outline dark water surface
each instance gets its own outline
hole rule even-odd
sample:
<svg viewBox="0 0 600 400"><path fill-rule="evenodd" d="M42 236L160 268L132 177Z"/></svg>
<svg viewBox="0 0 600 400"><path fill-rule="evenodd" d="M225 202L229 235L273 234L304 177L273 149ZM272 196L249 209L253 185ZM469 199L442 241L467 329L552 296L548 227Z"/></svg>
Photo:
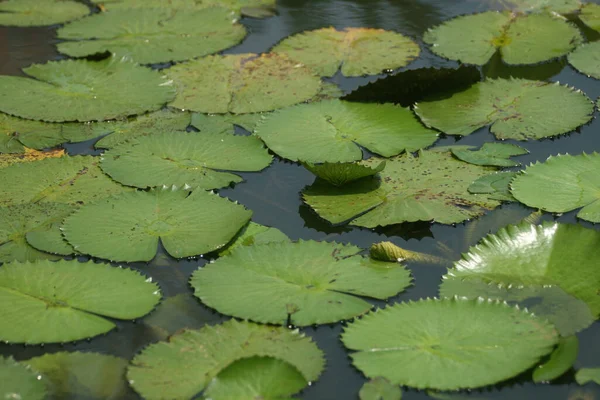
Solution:
<svg viewBox="0 0 600 400"><path fill-rule="evenodd" d="M238 201L254 211L253 221L279 228L293 239L335 240L367 248L376 241L389 240L405 248L439 255L439 242L443 243L455 253L455 259L485 234L494 232L504 225L517 222L533 210L517 204L506 205L477 220L456 226L421 223L402 224L377 230L331 226L302 204L299 192L314 181L313 175L298 165L277 159L268 169L260 173L244 173L245 182L221 191L222 195ZM277 16L264 20L242 19L250 33L243 42L225 53L264 52L285 37L301 31L325 27L374 27L398 31L413 38L421 44L422 55L407 69L423 67L456 67L457 63L441 59L428 51L421 41L422 34L428 28L454 16L501 7L501 0L352 0L311 0L278 0ZM303 392L302 399L358 399L357 394L365 379L352 365L339 339L343 324L304 329L326 354L327 366L321 378ZM0 353L22 360L49 352L82 350L103 352L130 359L143 348L158 339L141 319L135 322L117 322L118 329L100 337L72 344L38 346L0 345ZM53 47L56 42L54 28L0 28L0 74L20 75L20 69L33 63L60 58ZM472 393L469 397L476 399L600 399L600 387L591 385L580 387L574 381L572 372L552 384L532 385L529 372L507 383ZM600 97L600 82L579 74L562 60L535 67L508 68L496 60L482 68L485 76L510 76L559 81L580 89L593 99ZM530 154L517 158L523 165L555 154L600 151L600 123L595 119L591 123L568 135L555 139L517 143L529 149ZM190 275L204 260L173 260L163 253L150 263L132 265L158 282L165 297L191 292L187 282ZM388 302L394 302L436 296L441 275L445 273L445 268L423 265L409 265L415 278L415 285ZM580 352L575 368L600 366L600 321L579 334ZM485 128L463 139L443 138L436 145L461 144L477 145L495 139ZM193 312L197 315L194 328L228 319L198 304ZM331 79L347 93L362 85L382 77L346 78L338 74ZM96 154L92 142L66 146L70 154ZM403 399L413 400L430 398L424 391L405 390ZM576 223L575 211L556 218L560 222ZM598 34L585 30L589 40L598 40ZM132 399L139 398L132 390L122 397ZM600 227L584 223L595 230ZM550 221L553 216L547 215L543 218Z"/></svg>

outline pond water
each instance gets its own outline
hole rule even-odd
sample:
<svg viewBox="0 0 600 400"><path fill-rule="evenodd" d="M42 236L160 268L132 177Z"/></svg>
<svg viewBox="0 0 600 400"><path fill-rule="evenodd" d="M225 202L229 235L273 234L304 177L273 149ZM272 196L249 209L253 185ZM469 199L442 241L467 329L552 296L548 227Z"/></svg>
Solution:
<svg viewBox="0 0 600 400"><path fill-rule="evenodd" d="M276 227L293 239L308 239L344 242L367 248L377 241L388 240L408 249L439 255L441 242L457 256L483 236L505 225L517 222L532 211L519 204L507 204L477 220L454 226L424 223L410 223L373 230L346 227L332 227L301 202L299 192L314 181L314 176L299 165L278 159L262 173L243 173L244 182L220 191L222 195L238 201L254 211L254 222ZM325 27L372 27L398 31L413 38L421 44L422 54L407 68L431 67L456 67L457 63L434 56L420 40L426 29L454 16L501 7L501 1L489 0L354 0L278 0L277 15L263 20L245 18L241 21L251 32L243 42L224 53L264 52L285 37L301 31ZM343 324L304 329L326 354L327 365L322 377L299 396L304 399L355 399L366 378L351 365L349 358L339 339ZM0 345L0 353L12 356L19 360L55 351L91 350L131 358L148 344L158 340L152 329L141 320L133 322L117 322L118 330L91 340L71 344L38 346ZM55 28L14 28L0 27L0 74L21 75L20 69L33 63L62 58L55 51ZM581 387L576 385L572 372L551 384L531 384L529 373L501 385L465 394L468 398L509 399L600 399L600 387L591 385ZM600 122L595 119L575 132L555 139L519 143L531 152L518 160L525 165L537 160L545 160L549 155L600 151ZM494 60L491 65L484 67L485 76L510 76L559 81L581 89L592 99L600 97L600 82L581 75L564 62L555 62L535 67L509 68ZM206 260L173 260L162 251L152 263L132 265L158 282L165 297L190 292L188 281L190 274ZM389 303L436 296L439 282L446 269L435 265L410 265L416 284L397 297L389 299ZM581 348L576 366L600 366L600 321L578 334ZM190 310L182 310L182 320L196 327L229 319L195 303ZM463 139L442 138L437 145L461 144L477 145L494 140L487 127ZM338 73L331 80L348 93L384 75L346 79ZM97 154L91 142L65 146L70 154ZM553 218L561 222L578 223L594 229L600 227L575 220L576 211ZM430 398L425 391L405 390L403 399L413 400ZM131 389L122 398L139 398ZM583 30L593 40L597 39L591 31ZM183 323L173 316L173 324ZM543 220L552 220L553 216L545 215Z"/></svg>

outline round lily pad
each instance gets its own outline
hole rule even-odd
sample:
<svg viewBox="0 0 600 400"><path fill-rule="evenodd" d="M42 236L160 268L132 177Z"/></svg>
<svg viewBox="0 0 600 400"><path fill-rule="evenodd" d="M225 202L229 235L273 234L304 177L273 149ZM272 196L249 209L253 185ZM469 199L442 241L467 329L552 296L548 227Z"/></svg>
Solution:
<svg viewBox="0 0 600 400"><path fill-rule="evenodd" d="M68 60L48 62L47 64L35 64L22 70L31 77L0 76L0 111L23 118L55 122L104 120L156 110L174 98L175 90L170 83L161 77L158 72L137 65L125 59L111 58L96 62L81 60Z"/></svg>
<svg viewBox="0 0 600 400"><path fill-rule="evenodd" d="M582 37L577 27L560 17L547 13L526 14L490 12L457 17L438 26L430 29L425 34L423 40L430 45L433 52L443 57L469 64L485 65L496 51L500 52L503 61L508 64L533 64L564 56L582 42Z"/></svg>
<svg viewBox="0 0 600 400"><path fill-rule="evenodd" d="M504 167L513 167L521 165L519 163L510 159L510 157L528 154L528 150L513 144L492 142L494 143L485 143L477 150L453 148L451 150L454 156L466 162L477 165L482 165Z"/></svg>
<svg viewBox="0 0 600 400"><path fill-rule="evenodd" d="M177 65L164 71L168 79L172 81L177 90L177 97L169 104L176 108L206 113L230 113L241 114L268 111L296 104L310 99L319 93L322 81L309 70L285 56L276 54L235 54L237 55L210 56Z"/></svg>
<svg viewBox="0 0 600 400"><path fill-rule="evenodd" d="M499 172L481 177L474 181L468 188L468 192L475 194L484 194L489 198L494 200L511 202L516 201L510 192L510 183L514 178L518 172L508 172Z"/></svg>
<svg viewBox="0 0 600 400"><path fill-rule="evenodd" d="M579 10L582 4L579 0L502 0L502 4L505 4L509 9L520 12L554 12L563 14L572 13Z"/></svg>
<svg viewBox="0 0 600 400"><path fill-rule="evenodd" d="M206 326L199 330L185 330L172 336L166 341L150 345L133 359L128 369L127 377L132 387L147 400L191 398L207 387L212 380L236 361L251 357L269 357L286 362L298 370L307 382L313 382L318 378L324 367L323 354L315 344L297 330L292 330L231 320L220 325ZM244 363L250 368L256 367L255 363ZM244 367L244 375L252 373ZM229 376L234 382L235 376Z"/></svg>
<svg viewBox="0 0 600 400"><path fill-rule="evenodd" d="M303 163L304 167L321 179L323 179L329 183L336 186L341 186L345 184L362 178L374 176L385 169L386 161L382 161L377 165L368 166L361 163L325 163L319 164Z"/></svg>
<svg viewBox="0 0 600 400"><path fill-rule="evenodd" d="M591 120L594 106L590 99L581 92L560 84L518 79L495 79L477 83L465 91L457 93L446 99L419 103L415 106L415 111L424 124L451 135L467 135L487 125L491 125L490 130L499 139L513 139L517 140L538 139L567 133Z"/></svg>
<svg viewBox="0 0 600 400"><path fill-rule="evenodd" d="M243 207L213 193L197 190L191 194L186 190L173 190L166 188L145 192L137 191L106 199L84 206L66 219L62 228L65 238L79 252L101 258L126 262L141 261L150 261L156 255L159 239L169 254L176 258L195 256L216 250L226 245L249 220L253 213Z"/></svg>
<svg viewBox="0 0 600 400"><path fill-rule="evenodd" d="M392 384L384 378L378 377L367 382L360 388L359 395L360 400L401 400L402 394L400 387Z"/></svg>
<svg viewBox="0 0 600 400"><path fill-rule="evenodd" d="M47 395L44 383L37 379L37 375L23 364L16 362L11 356L10 358L0 357L0 382L2 382L0 386L0 398L7 399L16 399L43 400Z"/></svg>
<svg viewBox="0 0 600 400"><path fill-rule="evenodd" d="M386 70L391 70L406 66L413 60L419 56L420 48L413 40L398 33L381 29L363 28L346 28L340 31L333 28L324 28L298 34L285 39L271 50L272 52L286 54L291 58L304 64L322 76L333 76L340 68L343 75L348 76L374 75Z"/></svg>
<svg viewBox="0 0 600 400"><path fill-rule="evenodd" d="M569 54L568 59L571 65L577 69L577 70L586 75L600 80L600 42L593 42L591 43L587 43L580 46L573 52Z"/></svg>
<svg viewBox="0 0 600 400"><path fill-rule="evenodd" d="M58 24L82 17L89 14L90 10L86 5L76 1L64 0L8 0L0 2L0 25L27 27L32 26L41 26Z"/></svg>
<svg viewBox="0 0 600 400"><path fill-rule="evenodd" d="M264 116L260 113L250 114L209 114L193 113L191 119L191 125L201 132L224 133L235 133L235 126L238 126L249 132L253 131L255 127Z"/></svg>
<svg viewBox="0 0 600 400"><path fill-rule="evenodd" d="M257 244L264 244L274 242L281 242L291 240L283 232L276 228L266 226L255 223L251 221L239 232L225 248L219 251L219 256L223 256L231 253L236 248L244 246L251 246Z"/></svg>
<svg viewBox="0 0 600 400"><path fill-rule="evenodd" d="M558 340L558 334L552 325L524 311L496 302L447 299L429 299L416 302L398 304L370 314L348 325L341 338L346 347L357 352L350 354L354 365L368 377L384 377L392 383L422 389L454 390L464 388L474 388L496 383L517 375L535 365L542 357L551 352Z"/></svg>
<svg viewBox="0 0 600 400"><path fill-rule="evenodd" d="M302 326L335 322L363 314L371 308L371 304L356 296L385 299L395 295L411 284L410 272L397 263L379 262L356 254L362 249L352 246L323 242L301 241L297 242L282 242L242 247L234 250L228 255L198 270L192 275L191 284L195 290L195 294L205 304L225 314L264 323Z"/></svg>
<svg viewBox="0 0 600 400"><path fill-rule="evenodd" d="M104 317L126 320L140 317L151 311L160 300L160 294L158 287L133 270L122 269L92 262L64 261L52 262L45 260L32 263L7 263L0 268L0 317L3 322L0 327L0 340L15 343L26 343L30 344L64 342L84 339L107 332L115 328L115 324Z"/></svg>
<svg viewBox="0 0 600 400"><path fill-rule="evenodd" d="M303 161L312 163L357 161L363 159L360 145L375 153L388 157L407 151L413 151L430 146L437 140L437 133L421 125L409 109L390 104L377 104L355 103L338 100L329 100L316 103L303 104L277 111L265 117L254 131L267 145L273 151L282 157L295 161Z"/></svg>
<svg viewBox="0 0 600 400"><path fill-rule="evenodd" d="M363 179L338 187L318 179L303 191L303 199L309 205L323 218L334 224L345 223L372 228L406 222L425 221L433 221L445 224L458 223L481 215L486 211L496 207L500 204L484 195L470 194L467 189L472 182L481 177L493 173L495 168L469 164L456 159L448 152L420 151L417 157L410 153L386 160L386 169L379 173L380 178ZM368 166L377 165L383 160L377 157L362 162Z"/></svg>
<svg viewBox="0 0 600 400"><path fill-rule="evenodd" d="M576 382L580 385L584 385L588 383L593 382L600 386L600 368L580 368L575 375Z"/></svg>
<svg viewBox="0 0 600 400"><path fill-rule="evenodd" d="M70 40L57 45L59 52L75 57L82 57L109 51L119 57L128 57L141 64L162 63L172 61L181 61L218 52L236 44L245 37L246 31L242 24L236 23L229 10L216 7L199 10L181 10L175 11L165 8L120 9L115 11L96 14L64 26L57 31L58 38Z"/></svg>
<svg viewBox="0 0 600 400"><path fill-rule="evenodd" d="M600 5L592 2L589 2L584 4L579 15L580 20L586 25L590 28L596 31L600 32Z"/></svg>
<svg viewBox="0 0 600 400"><path fill-rule="evenodd" d="M519 201L531 207L541 209L545 211L561 213L570 211L584 207L576 214L581 219L593 222L600 223L600 197L599 193L600 185L600 153L585 154L575 156L567 155L550 156L543 164L539 162L529 166L520 174L515 177L511 184L511 193Z"/></svg>
<svg viewBox="0 0 600 400"><path fill-rule="evenodd" d="M258 138L251 136L237 136L226 133L198 132L173 132L142 137L114 148L103 154L101 166L103 171L122 184L143 188L170 185L207 189L215 189L227 186L231 183L241 182L242 178L237 175L223 171L259 171L267 167L272 162L272 157Z"/></svg>

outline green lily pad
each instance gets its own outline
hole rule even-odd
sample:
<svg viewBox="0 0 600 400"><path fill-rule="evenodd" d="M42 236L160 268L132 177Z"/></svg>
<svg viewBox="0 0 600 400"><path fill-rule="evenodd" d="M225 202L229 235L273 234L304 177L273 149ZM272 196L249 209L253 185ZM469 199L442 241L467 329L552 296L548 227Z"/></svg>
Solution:
<svg viewBox="0 0 600 400"><path fill-rule="evenodd" d="M193 113L191 119L191 125L201 132L222 133L234 133L236 125L241 127L247 131L252 132L256 126L263 117L263 114L259 113L253 114L238 114L240 115L230 114L210 115L197 113Z"/></svg>
<svg viewBox="0 0 600 400"><path fill-rule="evenodd" d="M64 26L57 31L57 38L71 40L57 44L58 51L73 57L83 57L108 51L119 57L128 57L141 64L162 63L172 61L180 61L215 53L239 43L247 35L243 25L236 23L229 10L215 7L201 10L173 10L165 8L120 9L115 11L96 14Z"/></svg>
<svg viewBox="0 0 600 400"><path fill-rule="evenodd" d="M580 368L575 375L575 378L578 384L583 385L588 383L593 382L600 385L600 368Z"/></svg>
<svg viewBox="0 0 600 400"><path fill-rule="evenodd" d="M16 399L43 400L46 396L46 390L43 382L38 380L36 374L24 365L15 361L12 357L6 358L0 356L0 382L2 382L0 389L0 398L5 399Z"/></svg>
<svg viewBox="0 0 600 400"><path fill-rule="evenodd" d="M587 43L580 46L573 52L569 54L568 59L571 65L574 67L580 72L588 76L596 79L600 79L600 42L593 42L591 43Z"/></svg>
<svg viewBox="0 0 600 400"><path fill-rule="evenodd" d="M219 249L228 243L235 235L250 219L252 212L215 194L197 190L190 195L187 190L173 190L167 188L144 192L132 192L84 206L66 219L62 228L65 238L79 252L101 258L128 262L139 261L149 261L156 255L159 239L169 254L176 258L195 256Z"/></svg>
<svg viewBox="0 0 600 400"><path fill-rule="evenodd" d="M14 164L27 163L38 161L49 158L60 158L65 156L66 154L64 149L57 149L45 150L41 151L35 150L25 147L23 153L8 153L0 154L0 170L7 167L14 165Z"/></svg>
<svg viewBox="0 0 600 400"><path fill-rule="evenodd" d="M318 180L303 191L303 199L309 205L323 218L335 224L348 221L352 225L372 228L406 222L425 221L433 221L445 224L458 223L481 215L499 205L497 201L490 199L485 195L468 193L467 189L472 182L495 171L492 167L477 166L459 161L448 152L420 151L418 156L414 156L410 153L387 160L386 167L380 174L380 179L363 179L338 187ZM363 162L364 165L377 165L383 160L376 158L372 158Z"/></svg>
<svg viewBox="0 0 600 400"><path fill-rule="evenodd" d="M519 201L531 207L541 209L545 211L563 213L583 207L576 215L581 219L593 222L600 222L600 176L598 172L600 168L600 153L584 154L575 156L567 155L550 156L544 163L536 163L529 166L520 174L515 177L511 184L511 193Z"/></svg>
<svg viewBox="0 0 600 400"><path fill-rule="evenodd" d="M540 225L523 224L509 226L485 238L458 261L453 269L449 270L449 276L460 278L475 278L505 286L511 285L555 285L571 295L585 302L596 317L600 316L600 297L597 292L600 285L600 271L597 267L597 259L600 255L600 232L575 225L552 223L544 223Z"/></svg>
<svg viewBox="0 0 600 400"><path fill-rule="evenodd" d="M398 304L370 314L348 325L341 338L346 347L357 352L350 354L354 365L368 377L384 377L392 383L422 389L454 390L464 388L475 388L499 382L515 376L531 367L552 350L558 339L558 335L552 325L524 311L497 302L448 299L429 299L416 302Z"/></svg>
<svg viewBox="0 0 600 400"><path fill-rule="evenodd" d="M498 50L501 54L503 61L508 64L534 64L566 55L582 41L582 37L577 27L560 17L548 13L532 14L517 14L493 12L485 12L478 14L457 17L438 26L430 29L425 34L423 40L430 45L433 52L443 57L469 64L485 65Z"/></svg>
<svg viewBox="0 0 600 400"><path fill-rule="evenodd" d="M236 361L218 374L211 382L202 395L204 399L219 400L237 400L258 399L275 400L286 399L290 400L290 396L301 391L308 383L300 372L293 366L285 361L269 357L252 357Z"/></svg>
<svg viewBox="0 0 600 400"><path fill-rule="evenodd" d="M538 11L554 12L563 14L572 13L579 10L582 4L579 0L510 0L502 2L506 4L509 9L520 12L540 12Z"/></svg>
<svg viewBox="0 0 600 400"><path fill-rule="evenodd" d="M168 79L172 81L178 92L176 99L169 104L176 108L204 113L227 113L242 114L268 111L296 104L310 99L319 93L322 81L308 69L282 55L274 54L235 54L237 55L210 56L177 65L164 71Z"/></svg>
<svg viewBox="0 0 600 400"><path fill-rule="evenodd" d="M120 10L124 9L157 8L182 9L187 11L192 10L199 10L211 7L223 7L237 13L256 18L260 18L273 15L273 11L275 7L276 0L170 0L166 2L163 0L92 0L92 2L100 5L103 10Z"/></svg>
<svg viewBox="0 0 600 400"><path fill-rule="evenodd" d="M299 160L312 163L331 162L348 162L362 160L362 151L359 145L388 158L406 151L413 151L430 146L437 140L437 133L422 126L409 109L390 104L374 104L354 103L337 100L330 100L316 103L302 104L275 112L265 117L255 130L255 134L259 136L272 151L285 158L295 161Z"/></svg>
<svg viewBox="0 0 600 400"><path fill-rule="evenodd" d="M443 100L419 103L414 110L426 126L432 127L450 135L468 135L487 125L491 125L490 130L498 139L512 139L516 140L539 139L567 133L588 122L592 117L594 106L590 99L581 92L560 84L518 79L495 79L477 83L470 88Z"/></svg>
<svg viewBox="0 0 600 400"><path fill-rule="evenodd" d="M63 241L59 227L63 219L73 211L74 207L65 204L55 203L25 203L6 207L0 207L0 262L4 263L14 261L34 261L40 259L51 259L55 260L60 258L52 254L48 254L47 250L31 246L25 238L31 234L34 242L50 241L60 240L59 245L54 253L70 254L74 252L67 243Z"/></svg>
<svg viewBox="0 0 600 400"><path fill-rule="evenodd" d="M396 32L367 28L347 28L340 30L330 27L301 33L287 38L273 48L272 52L285 54L309 67L321 76L327 77L332 76L339 70L346 76L376 75L384 71L403 67L419 56L420 48L413 40Z"/></svg>
<svg viewBox="0 0 600 400"><path fill-rule="evenodd" d="M219 251L219 256L221 257L229 254L234 250L239 247L263 244L274 242L282 242L291 240L286 235L278 229L258 224L250 221L232 240L224 249Z"/></svg>
<svg viewBox="0 0 600 400"><path fill-rule="evenodd" d="M359 392L359 396L360 400L401 400L402 394L400 387L392 384L384 378L374 378L363 385Z"/></svg>
<svg viewBox="0 0 600 400"><path fill-rule="evenodd" d="M577 359L579 348L579 342L577 336L570 336L566 337L561 337L557 347L551 354L549 359L534 370L533 375L533 381L537 383L551 381L565 374L571 368Z"/></svg>
<svg viewBox="0 0 600 400"><path fill-rule="evenodd" d="M49 398L64 399L69 398L122 399L126 392L127 386L125 379L125 373L128 362L124 359L108 355L96 353L70 352L59 352L32 358L23 362L41 375L49 394Z"/></svg>
<svg viewBox="0 0 600 400"><path fill-rule="evenodd" d="M22 70L32 78L0 75L0 111L24 118L54 122L103 120L156 110L173 99L175 91L171 83L167 81L156 71L139 66L127 60L113 57L97 62L78 60L51 61L45 64L35 64Z"/></svg>
<svg viewBox="0 0 600 400"><path fill-rule="evenodd" d="M45 260L32 263L7 263L0 268L0 317L3 322L0 327L0 340L15 343L37 344L73 341L87 338L107 332L115 328L115 324L104 317L124 320L138 318L150 312L160 300L160 293L158 287L133 270L122 269L92 262L82 263L75 261L62 261L53 262Z"/></svg>
<svg viewBox="0 0 600 400"><path fill-rule="evenodd" d="M303 326L336 322L363 314L371 308L371 304L356 296L386 299L402 291L411 284L410 272L397 263L386 263L368 259L356 254L362 249L352 246L325 242L301 241L297 242L281 242L237 248L230 254L196 271L190 281L196 295L205 304L224 314L264 323Z"/></svg>
<svg viewBox="0 0 600 400"><path fill-rule="evenodd" d="M590 28L596 31L600 32L600 5L590 2L588 2L583 6L579 15L580 20L586 25Z"/></svg>
<svg viewBox="0 0 600 400"><path fill-rule="evenodd" d="M199 330L186 330L171 336L169 340L150 345L132 360L127 373L127 377L132 387L147 400L191 398L206 388L214 377L238 360L251 357L271 357L289 363L299 371L307 382L315 381L321 373L325 363L322 352L312 341L297 330L260 325L232 320L219 325L206 326Z"/></svg>
<svg viewBox="0 0 600 400"><path fill-rule="evenodd" d="M484 194L489 198L494 200L511 202L516 201L510 192L510 184L511 182L517 174L517 172L498 172L484 176L474 181L468 188L468 192L475 194Z"/></svg>
<svg viewBox="0 0 600 400"><path fill-rule="evenodd" d="M171 132L141 137L107 151L102 157L101 168L116 181L125 185L143 188L172 185L206 189L215 189L225 187L232 183L238 183L243 180L240 176L222 171L226 170L246 172L259 171L267 167L272 162L272 157L259 139L253 136L236 136L228 133L196 132Z"/></svg>
<svg viewBox="0 0 600 400"><path fill-rule="evenodd" d="M319 164L303 163L304 167L321 179L322 179L335 186L341 186L347 183L366 177L370 177L375 175L384 170L386 164L385 160L376 165L372 166L364 165L360 163L327 163Z"/></svg>
<svg viewBox="0 0 600 400"><path fill-rule="evenodd" d="M484 143L478 150L456 149L451 150L454 155L455 156L463 161L477 165L495 166L502 167L510 167L519 166L520 163L508 159L512 156L524 155L529 153L528 150L513 144L494 142L496 143Z"/></svg>
<svg viewBox="0 0 600 400"><path fill-rule="evenodd" d="M90 11L86 5L75 1L63 0L46 0L42 1L36 0L8 0L0 3L0 25L17 26L23 27L52 25L62 23L88 15Z"/></svg>
<svg viewBox="0 0 600 400"><path fill-rule="evenodd" d="M0 169L0 182L10 182L10 184L0 185L0 206L4 206L31 202L36 203L52 202L76 205L94 201L130 190L118 184L104 174L98 166L99 158L90 156L59 157L57 158L49 158L36 161L16 164Z"/></svg>

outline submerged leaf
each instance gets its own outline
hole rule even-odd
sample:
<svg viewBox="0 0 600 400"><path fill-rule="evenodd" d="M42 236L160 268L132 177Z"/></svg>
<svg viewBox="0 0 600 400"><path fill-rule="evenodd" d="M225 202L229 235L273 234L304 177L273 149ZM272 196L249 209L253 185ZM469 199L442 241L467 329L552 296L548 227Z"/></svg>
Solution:
<svg viewBox="0 0 600 400"><path fill-rule="evenodd" d="M437 101L419 103L415 107L415 111L424 124L451 135L468 135L487 125L491 125L490 130L498 139L513 139L517 140L538 139L564 134L588 122L592 117L594 105L586 95L571 88L554 83L516 79L495 79L477 83L467 90L453 95L452 97Z"/></svg>
<svg viewBox="0 0 600 400"><path fill-rule="evenodd" d="M150 312L160 300L160 293L156 284L146 281L144 277L132 270L115 268L105 264L97 264L93 262L62 261L52 262L46 260L33 263L21 263L15 262L3 265L0 269L0 318L3 322L0 326L0 339L7 342L35 344L73 341L87 338L107 332L115 328L115 324L104 317L124 320L138 318Z"/></svg>
<svg viewBox="0 0 600 400"><path fill-rule="evenodd" d="M223 7L235 12L255 18L260 18L263 16L272 16L266 13L272 13L275 6L276 0L171 0L167 1L161 0L92 0L92 2L98 4L105 10L139 9L142 8L162 8L191 11L194 10L199 10L211 7Z"/></svg>
<svg viewBox="0 0 600 400"><path fill-rule="evenodd" d="M54 122L103 120L156 110L173 99L175 91L171 84L163 79L157 71L139 66L127 60L113 57L105 60L96 62L77 60L52 61L45 64L35 64L22 70L30 77L0 75L0 111L24 118Z"/></svg>
<svg viewBox="0 0 600 400"><path fill-rule="evenodd" d="M359 396L360 400L401 400L402 394L400 387L392 384L384 378L374 378L363 385L359 392Z"/></svg>
<svg viewBox="0 0 600 400"><path fill-rule="evenodd" d="M274 242L280 242L289 241L290 239L282 232L279 229L258 224L250 221L232 240L225 248L219 251L219 256L221 257L230 254L235 249L239 247L263 244Z"/></svg>
<svg viewBox="0 0 600 400"><path fill-rule="evenodd" d="M517 174L517 172L497 172L492 174L484 176L476 180L468 187L468 192L476 194L486 194L488 198L495 200L513 202L511 201L516 201L510 192L510 184L511 182Z"/></svg>
<svg viewBox="0 0 600 400"><path fill-rule="evenodd" d="M11 399L22 400L42 400L46 398L46 390L43 382L37 379L36 374L24 365L15 361L12 357L6 358L0 356L0 380L1 384L0 391L0 398L8 400Z"/></svg>
<svg viewBox="0 0 600 400"><path fill-rule="evenodd" d="M593 382L600 385L600 368L580 368L575 375L575 378L578 384L583 385L588 383Z"/></svg>
<svg viewBox="0 0 600 400"><path fill-rule="evenodd" d="M365 313L371 308L370 304L357 296L385 299L402 291L411 284L410 272L397 263L378 262L358 255L360 248L325 242L301 241L296 243L282 242L238 248L230 254L198 270L192 275L191 284L195 290L195 294L205 304L225 314L264 323L281 324L290 323L297 326L335 322Z"/></svg>
<svg viewBox="0 0 600 400"><path fill-rule="evenodd" d="M580 20L586 25L590 28L596 31L600 32L600 5L592 2L588 2L583 6L579 15Z"/></svg>
<svg viewBox="0 0 600 400"><path fill-rule="evenodd" d="M493 142L495 143L484 143L478 150L456 149L452 149L452 153L458 158L466 162L477 165L495 166L502 167L510 167L519 166L520 163L510 160L509 157L527 154L530 153L527 150L519 146L513 144Z"/></svg>
<svg viewBox="0 0 600 400"><path fill-rule="evenodd" d="M62 0L7 0L0 2L0 25L17 26L23 27L52 25L62 23L88 15L90 11L86 5L76 1Z"/></svg>
<svg viewBox="0 0 600 400"><path fill-rule="evenodd" d="M557 16L548 13L532 14L512 14L508 12L500 13L491 11L482 13L457 17L427 31L424 36L424 41L430 45L433 52L443 57L469 64L484 65L489 61L496 51L500 51L503 61L508 64L533 64L549 60L566 55L582 41L582 37L576 26Z"/></svg>
<svg viewBox="0 0 600 400"><path fill-rule="evenodd" d="M302 104L275 112L267 116L257 127L255 132L267 145L272 151L285 158L295 161L303 161L312 163L329 162L347 162L362 160L362 151L359 146L363 146L372 152L388 157L407 151L413 151L430 146L437 140L437 133L422 126L409 109L389 104L372 104L354 103L337 100L330 100L316 103Z"/></svg>
<svg viewBox="0 0 600 400"><path fill-rule="evenodd" d="M150 345L133 359L128 369L127 377L134 389L147 400L159 400L191 398L207 387L213 379L236 361L251 357L271 357L288 363L297 369L307 382L315 381L321 373L325 362L322 353L312 340L299 332L286 329L230 320L220 325L206 326L199 330L185 330L170 337L169 341L161 342Z"/></svg>
<svg viewBox="0 0 600 400"><path fill-rule="evenodd" d="M83 57L108 51L119 57L128 57L141 64L149 64L173 61L180 61L215 53L235 45L245 37L246 31L243 25L236 23L227 9L217 7L200 10L181 10L175 11L165 8L121 9L117 11L95 14L60 28L57 32L57 38L71 40L57 44L58 51L73 57Z"/></svg>
<svg viewBox="0 0 600 400"><path fill-rule="evenodd" d="M381 29L365 28L346 28L339 30L332 28L322 28L315 30L301 33L287 38L273 48L271 52L287 54L291 59L301 62L322 76L333 76L340 68L343 75L348 76L374 75L386 70L391 70L406 66L420 54L419 46L409 38L398 33Z"/></svg>
<svg viewBox="0 0 600 400"><path fill-rule="evenodd" d="M540 358L550 352L558 340L558 334L550 324L528 313L501 303L452 299L428 300L397 304L370 314L348 325L341 338L346 347L357 352L351 354L354 365L368 377L385 377L392 383L421 389L430 388L441 390L451 390L484 386L508 379L526 370L538 362Z"/></svg>
<svg viewBox="0 0 600 400"><path fill-rule="evenodd" d="M579 342L576 336L561 337L558 345L555 350L551 353L549 360L538 366L533 373L533 381L537 383L551 381L561 376L571 368L577 359L579 348Z"/></svg>
<svg viewBox="0 0 600 400"><path fill-rule="evenodd" d="M592 43L587 43L580 46L573 52L569 54L568 59L571 65L577 69L577 70L586 75L600 80L600 42L594 42Z"/></svg>
<svg viewBox="0 0 600 400"><path fill-rule="evenodd" d="M327 163L319 164L303 163L304 167L310 171L311 173L335 186L341 186L345 184L359 179L376 175L384 169L386 164L385 159L377 165L369 166L358 163Z"/></svg>
<svg viewBox="0 0 600 400"><path fill-rule="evenodd" d="M236 55L210 56L177 65L164 71L167 78L173 81L178 93L170 105L177 108L205 113L228 113L241 114L268 111L288 106L308 100L318 94L321 88L321 80L309 70L284 56L275 54L234 54Z"/></svg>

